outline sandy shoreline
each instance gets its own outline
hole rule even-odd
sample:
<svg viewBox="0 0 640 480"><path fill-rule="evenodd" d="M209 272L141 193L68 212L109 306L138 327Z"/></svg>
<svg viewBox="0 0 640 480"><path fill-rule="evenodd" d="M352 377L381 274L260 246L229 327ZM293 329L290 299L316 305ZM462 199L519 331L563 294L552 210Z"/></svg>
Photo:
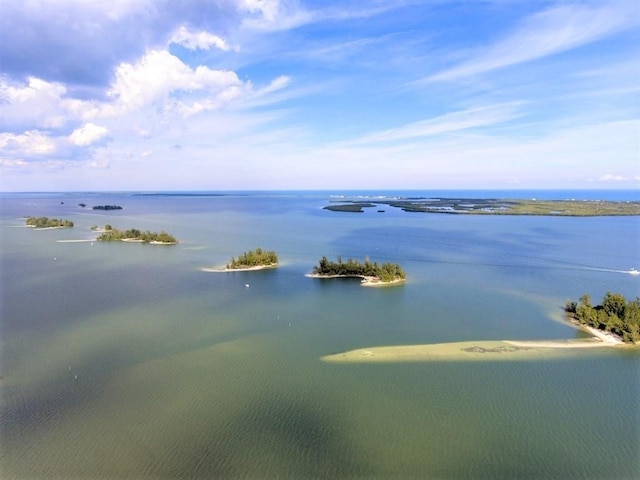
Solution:
<svg viewBox="0 0 640 480"><path fill-rule="evenodd" d="M386 282L382 282L376 277L367 276L361 275L322 275L311 273L309 273L304 275L309 278L322 279L349 278L357 278L361 279L361 286L370 287L383 287L392 286L404 283L406 279L397 279L392 281Z"/></svg>
<svg viewBox="0 0 640 480"><path fill-rule="evenodd" d="M203 267L199 269L204 272L217 273L241 272L246 271L256 271L268 269L273 269L278 267L278 264L272 264L268 265L263 265L259 266L247 267L232 269L227 268L226 266L222 267Z"/></svg>

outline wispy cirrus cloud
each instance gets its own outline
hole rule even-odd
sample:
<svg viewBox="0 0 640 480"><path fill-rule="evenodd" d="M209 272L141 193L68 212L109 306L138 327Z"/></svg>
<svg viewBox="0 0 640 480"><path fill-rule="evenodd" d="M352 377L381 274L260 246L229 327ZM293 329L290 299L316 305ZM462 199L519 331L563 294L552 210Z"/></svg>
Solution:
<svg viewBox="0 0 640 480"><path fill-rule="evenodd" d="M471 58L441 72L423 79L430 82L454 80L534 60L566 51L596 41L614 33L628 29L640 23L640 17L637 13L637 2L624 0L619 2L601 2L590 4L563 4L535 14L523 20L514 30L495 43L478 52Z"/></svg>
<svg viewBox="0 0 640 480"><path fill-rule="evenodd" d="M522 115L519 109L521 102L506 103L467 109L446 114L441 116L403 125L399 127L371 133L349 143L372 143L387 142L422 137L429 137L464 130L485 127L502 123Z"/></svg>

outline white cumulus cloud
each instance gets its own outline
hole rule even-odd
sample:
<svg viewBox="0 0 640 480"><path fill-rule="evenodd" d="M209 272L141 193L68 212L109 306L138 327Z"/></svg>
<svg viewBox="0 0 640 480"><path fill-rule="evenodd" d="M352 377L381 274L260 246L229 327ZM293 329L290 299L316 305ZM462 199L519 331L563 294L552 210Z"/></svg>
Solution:
<svg viewBox="0 0 640 480"><path fill-rule="evenodd" d="M224 51L228 51L232 49L223 38L205 31L201 31L195 32L188 29L184 26L181 26L173 35L170 42L180 45L190 50L209 50L212 46Z"/></svg>
<svg viewBox="0 0 640 480"><path fill-rule="evenodd" d="M0 133L0 149L5 152L9 152L20 155L43 155L51 153L56 149L55 142L43 132L35 130L31 130L18 135L10 133Z"/></svg>
<svg viewBox="0 0 640 480"><path fill-rule="evenodd" d="M206 96L205 103L212 105L219 105L212 100L219 99L222 104L226 98L236 98L234 91L244 88L244 84L233 71L211 69L205 66L199 66L194 69L182 62L179 58L164 50L150 50L137 64L123 63L116 69L116 79L107 95L116 103L107 108L107 112L111 109L116 113L123 113L141 108L157 102L163 103L169 100L170 95L181 93L175 96L175 102L186 105L198 103L195 101L188 102L189 96Z"/></svg>
<svg viewBox="0 0 640 480"><path fill-rule="evenodd" d="M108 132L107 128L92 123L88 123L83 126L73 131L69 137L69 139L74 145L81 146L86 146L90 145L104 137Z"/></svg>

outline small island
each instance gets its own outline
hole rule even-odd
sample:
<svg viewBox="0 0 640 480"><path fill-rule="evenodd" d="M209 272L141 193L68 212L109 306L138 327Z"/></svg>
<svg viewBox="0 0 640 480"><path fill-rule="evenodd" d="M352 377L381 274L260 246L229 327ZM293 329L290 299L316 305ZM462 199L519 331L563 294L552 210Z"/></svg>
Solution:
<svg viewBox="0 0 640 480"><path fill-rule="evenodd" d="M267 251L260 248L257 248L244 253L236 258L232 257L230 261L225 268L227 271L252 270L256 270L276 267L278 263L278 258L275 251Z"/></svg>
<svg viewBox="0 0 640 480"><path fill-rule="evenodd" d="M122 231L107 224L101 231L103 232L96 239L100 241L119 241L130 242L147 243L155 245L174 245L178 243L178 240L172 235L166 232L162 231L160 233L148 231L141 231L137 229L130 229ZM92 227L92 230L99 230L96 226L96 228Z"/></svg>
<svg viewBox="0 0 640 480"><path fill-rule="evenodd" d="M122 210L122 207L118 205L99 205L91 207L94 210L103 210L107 211L116 210Z"/></svg>
<svg viewBox="0 0 640 480"><path fill-rule="evenodd" d="M24 218L27 226L40 229L66 228L75 226L73 222L69 220L58 219L54 218L42 217L37 217L29 216Z"/></svg>
<svg viewBox="0 0 640 480"><path fill-rule="evenodd" d="M344 263L339 256L337 262L329 261L326 256L323 256L318 265L313 268L313 272L309 276L313 278L362 278L362 286L381 286L397 284L405 281L406 275L400 265L387 262L380 265L376 262L371 262L367 257L363 263L357 260L349 259Z"/></svg>
<svg viewBox="0 0 640 480"><path fill-rule="evenodd" d="M578 302L570 301L565 305L565 311L569 320L586 329L594 335L604 332L614 335L626 343L636 344L640 343L640 297L628 302L622 294L607 292L600 305L593 306L589 294L583 295Z"/></svg>

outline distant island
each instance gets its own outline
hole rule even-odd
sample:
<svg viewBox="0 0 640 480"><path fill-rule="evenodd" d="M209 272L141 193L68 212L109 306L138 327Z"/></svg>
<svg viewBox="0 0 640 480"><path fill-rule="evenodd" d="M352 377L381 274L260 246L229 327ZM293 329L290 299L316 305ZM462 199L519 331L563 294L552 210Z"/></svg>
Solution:
<svg viewBox="0 0 640 480"><path fill-rule="evenodd" d="M504 215L574 216L629 216L640 215L640 201L561 200L482 199L462 198L420 198L373 199L348 201L343 200L338 203L322 207L327 210L340 212L363 213L364 209L382 205L398 208L407 212L438 213L447 214Z"/></svg>
<svg viewBox="0 0 640 480"><path fill-rule="evenodd" d="M278 262L278 258L275 251L267 251L260 248L255 248L257 249L246 252L236 258L232 257L230 261L226 266L226 270L254 270L277 267Z"/></svg>
<svg viewBox="0 0 640 480"><path fill-rule="evenodd" d="M27 226L37 228L62 228L73 227L74 223L69 220L60 219L44 217L37 217L29 216L24 218Z"/></svg>
<svg viewBox="0 0 640 480"><path fill-rule="evenodd" d="M100 241L120 241L146 243L160 245L174 245L178 243L178 240L173 236L163 231L159 233L148 231L141 231L137 229L130 229L122 231L107 224L101 231L103 232L96 239ZM95 225L91 230L99 230Z"/></svg>
<svg viewBox="0 0 640 480"><path fill-rule="evenodd" d="M348 259L345 263L340 256L337 262L330 261L324 255L317 265L313 267L313 272L309 276L313 278L361 278L363 286L371 286L397 284L403 282L406 278L406 274L403 270L400 265L387 262L380 265L376 262L371 262L366 258L363 264L359 260Z"/></svg>
<svg viewBox="0 0 640 480"><path fill-rule="evenodd" d="M626 343L640 343L640 297L628 302L622 294L607 292L600 305L593 306L589 294L583 295L578 302L568 301L565 307L565 311L570 320L582 326L608 332L618 336Z"/></svg>
<svg viewBox="0 0 640 480"><path fill-rule="evenodd" d="M121 210L122 208L121 206L117 205L98 205L91 208L94 210L103 210L107 211L112 210Z"/></svg>

